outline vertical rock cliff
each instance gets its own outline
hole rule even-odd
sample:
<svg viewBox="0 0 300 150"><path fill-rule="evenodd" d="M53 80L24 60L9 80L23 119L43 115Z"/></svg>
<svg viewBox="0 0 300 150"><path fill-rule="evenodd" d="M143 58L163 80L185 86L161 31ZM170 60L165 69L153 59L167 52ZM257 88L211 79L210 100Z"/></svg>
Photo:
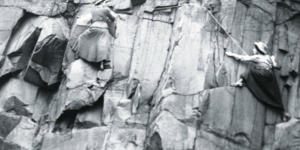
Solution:
<svg viewBox="0 0 300 150"><path fill-rule="evenodd" d="M0 150L51 150L55 149L64 150L123 150L266 150L289 150L300 149L300 115L300 85L299 81L300 39L300 0L110 0L106 2L125 20L116 19L116 38L112 37L111 52L113 68L113 78L103 89L95 85L99 65L78 58L72 47L79 35L89 28L87 17L94 5L95 0L0 0L0 7L0 142ZM230 87L248 67L247 63L236 61L226 56L225 51L252 55L253 43L261 40L268 45L267 53L275 56L279 67L276 72L283 101L292 117L288 122L282 122L282 113L258 101L246 87L240 88Z"/></svg>

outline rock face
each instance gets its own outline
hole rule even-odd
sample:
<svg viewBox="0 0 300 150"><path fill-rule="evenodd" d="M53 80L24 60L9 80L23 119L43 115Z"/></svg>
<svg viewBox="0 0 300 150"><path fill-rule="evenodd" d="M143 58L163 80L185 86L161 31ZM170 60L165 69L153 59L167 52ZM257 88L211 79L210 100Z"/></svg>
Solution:
<svg viewBox="0 0 300 150"><path fill-rule="evenodd" d="M273 149L288 149L286 150L299 149L300 147L300 140L299 142L300 134L300 120L298 119L292 119L292 120L286 123L281 123L277 125L276 124L275 141L273 147Z"/></svg>
<svg viewBox="0 0 300 150"><path fill-rule="evenodd" d="M116 38L111 37L111 69L100 70L100 64L89 62L78 57L72 48L77 39L90 25L90 10L95 7L96 0L52 0L48 1L36 0L1 0L0 5L0 80L0 150L14 149L39 150L55 149L66 150L70 149L81 150L87 149L112 150L163 150L201 150L205 149L220 150L268 150L283 149L290 150L299 149L300 117L299 77L300 43L300 2L296 0L290 1L255 0L251 1L241 0L112 0L106 3L124 19L116 19ZM292 118L289 122L282 122L282 113L260 102L246 87L240 88L230 87L248 67L247 63L236 61L226 56L224 52L252 55L253 42L261 41L267 44L267 53L275 56L279 68L275 70L283 102ZM111 75L111 79L102 88L98 81Z"/></svg>
<svg viewBox="0 0 300 150"><path fill-rule="evenodd" d="M19 7L31 13L39 15L52 16L58 15L59 14L65 11L67 7L68 0L51 0L47 1L39 0L29 0L31 1L25 0L2 0L0 3L1 7L2 6Z"/></svg>

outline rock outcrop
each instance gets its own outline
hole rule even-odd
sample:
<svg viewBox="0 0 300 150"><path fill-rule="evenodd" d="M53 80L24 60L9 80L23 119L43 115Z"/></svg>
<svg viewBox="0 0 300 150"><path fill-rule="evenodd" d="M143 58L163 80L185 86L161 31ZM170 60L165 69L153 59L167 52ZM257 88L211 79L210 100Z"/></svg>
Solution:
<svg viewBox="0 0 300 150"><path fill-rule="evenodd" d="M82 150L87 149L112 150L132 149L141 150L179 150L186 149L201 150L206 149L219 150L266 150L283 149L292 150L300 148L300 119L299 75L300 45L300 1L296 0L251 0L202 0L111 0L106 3L124 19L116 19L116 38L111 37L111 47L112 69L100 72L107 77L112 72L112 79L102 88L98 83L99 64L86 61L78 57L74 51L73 45L81 34L90 27L90 10L95 7L96 0L52 0L48 1L36 0L1 0L0 5L0 101L0 150L15 149L37 150L68 149ZM247 63L236 61L226 56L225 52L252 55L253 42L261 41L267 44L267 53L275 56L279 67L275 70L283 102L292 118L289 122L283 122L282 113L262 103L245 87L240 88L230 87L248 67Z"/></svg>
<svg viewBox="0 0 300 150"><path fill-rule="evenodd" d="M39 15L48 16L54 16L64 12L66 10L67 6L67 4L69 0L50 0L46 1L40 0L29 0L31 1L25 0L3 0L0 2L0 6L4 6L21 8L28 12Z"/></svg>

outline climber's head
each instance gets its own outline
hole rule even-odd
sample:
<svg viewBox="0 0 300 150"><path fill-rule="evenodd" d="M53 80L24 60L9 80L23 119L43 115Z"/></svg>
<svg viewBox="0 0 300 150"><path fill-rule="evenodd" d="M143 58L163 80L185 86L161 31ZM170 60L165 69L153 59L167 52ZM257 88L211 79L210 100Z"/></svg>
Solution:
<svg viewBox="0 0 300 150"><path fill-rule="evenodd" d="M253 53L256 54L266 55L268 53L266 52L267 46L262 42L254 42L254 47L256 48L253 49Z"/></svg>

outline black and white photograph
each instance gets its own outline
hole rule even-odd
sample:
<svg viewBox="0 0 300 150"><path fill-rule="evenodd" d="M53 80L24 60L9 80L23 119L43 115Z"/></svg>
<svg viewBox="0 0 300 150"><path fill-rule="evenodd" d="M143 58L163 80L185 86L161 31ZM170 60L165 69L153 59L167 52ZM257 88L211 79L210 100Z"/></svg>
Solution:
<svg viewBox="0 0 300 150"><path fill-rule="evenodd" d="M0 150L300 150L300 0L0 0Z"/></svg>

